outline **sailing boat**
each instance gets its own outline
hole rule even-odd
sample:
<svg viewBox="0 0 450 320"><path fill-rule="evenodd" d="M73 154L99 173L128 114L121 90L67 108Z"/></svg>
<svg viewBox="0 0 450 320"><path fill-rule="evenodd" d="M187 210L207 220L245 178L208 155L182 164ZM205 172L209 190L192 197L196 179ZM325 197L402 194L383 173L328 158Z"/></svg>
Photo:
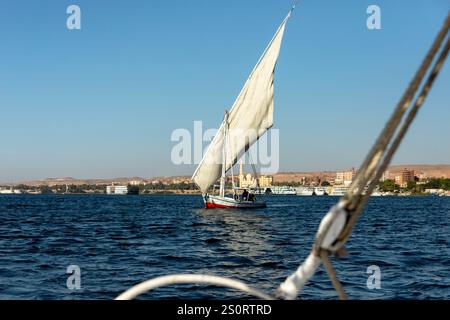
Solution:
<svg viewBox="0 0 450 320"><path fill-rule="evenodd" d="M225 110L225 115L218 131L209 146L193 175L192 179L201 191L206 208L259 208L267 206L265 201L257 201L254 195L246 196L238 196L236 192L238 190L234 185L234 178L231 174L233 195L225 195L226 173L235 165L237 161L249 148L256 141L269 129L273 126L273 111L274 105L273 98L274 94L273 85L275 68L279 54L286 24L294 8L295 4L279 27L274 36L258 61L229 112ZM208 191L220 177L219 195L209 194Z"/></svg>

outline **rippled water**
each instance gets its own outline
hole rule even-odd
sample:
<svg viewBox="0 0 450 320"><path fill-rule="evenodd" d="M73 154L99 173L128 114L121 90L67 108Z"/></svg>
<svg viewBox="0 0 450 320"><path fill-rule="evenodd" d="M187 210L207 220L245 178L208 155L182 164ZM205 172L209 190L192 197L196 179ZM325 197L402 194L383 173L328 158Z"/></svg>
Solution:
<svg viewBox="0 0 450 320"><path fill-rule="evenodd" d="M299 264L309 252L320 218L338 198L322 197L271 196L267 198L268 207L264 209L241 211L216 209L203 210L200 196L144 196L52 195L48 196L17 195L0 196L0 299L112 299L129 287L148 278L173 273L204 273L228 276L244 281L271 293ZM450 197L377 197L372 199L348 243L349 257L332 260L350 299L450 299ZM155 290L141 298L240 298L245 296L230 290L206 286L179 285ZM307 299L335 299L335 293L322 267L305 288L301 297ZM68 290L66 283L67 279L66 268L70 265L78 265L81 269L81 290ZM381 269L381 289L369 290L366 285L369 265L378 265Z"/></svg>

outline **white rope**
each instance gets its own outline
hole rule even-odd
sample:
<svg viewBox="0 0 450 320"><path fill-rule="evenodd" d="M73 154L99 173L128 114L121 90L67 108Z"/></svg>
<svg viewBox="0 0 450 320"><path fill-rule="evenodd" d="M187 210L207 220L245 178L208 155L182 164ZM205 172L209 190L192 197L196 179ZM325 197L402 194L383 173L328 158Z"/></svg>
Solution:
<svg viewBox="0 0 450 320"><path fill-rule="evenodd" d="M313 253L311 252L305 260L300 266L297 271L288 277L279 287L275 297L288 300L296 299L300 290L302 290L307 281L314 275L321 263L321 259Z"/></svg>
<svg viewBox="0 0 450 320"><path fill-rule="evenodd" d="M274 298L265 294L258 290L253 288L242 282L235 280L218 276L195 274L176 274L172 275L163 276L151 279L134 286L118 296L115 300L131 300L144 293L159 287L175 284L206 284L226 287L241 291L258 298L266 300L273 300Z"/></svg>

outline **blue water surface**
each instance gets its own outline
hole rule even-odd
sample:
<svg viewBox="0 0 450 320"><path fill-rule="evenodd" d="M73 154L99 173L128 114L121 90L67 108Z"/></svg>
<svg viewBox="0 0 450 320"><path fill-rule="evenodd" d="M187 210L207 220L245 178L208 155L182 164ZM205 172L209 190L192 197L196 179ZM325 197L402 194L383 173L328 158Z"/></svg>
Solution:
<svg viewBox="0 0 450 320"><path fill-rule="evenodd" d="M203 210L201 197L191 195L124 196L90 195L0 195L0 299L112 299L131 286L149 278L174 273L203 273L225 276L244 281L271 294L290 273L295 270L310 250L320 219L339 198L332 197L268 196L268 208L247 211L215 209ZM349 297L353 299L450 299L450 197L373 197L348 242L349 256L332 260L339 277ZM158 289L139 298L146 299L219 299L246 298L243 294L231 290L201 285L178 285ZM300 297L304 299L336 299L336 294L322 267L307 285ZM78 265L81 271L81 288L72 290L67 287L67 268L71 265ZM381 271L381 289L367 289L367 267L377 265Z"/></svg>

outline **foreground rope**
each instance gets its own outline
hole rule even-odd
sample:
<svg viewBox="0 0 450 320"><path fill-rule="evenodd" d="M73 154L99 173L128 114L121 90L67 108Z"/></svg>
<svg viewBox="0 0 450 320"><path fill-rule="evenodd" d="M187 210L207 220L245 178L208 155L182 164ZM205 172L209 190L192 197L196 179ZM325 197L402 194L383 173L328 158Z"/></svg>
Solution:
<svg viewBox="0 0 450 320"><path fill-rule="evenodd" d="M158 277L141 283L129 289L117 297L116 300L131 300L144 293L153 289L174 284L206 284L226 287L238 290L260 299L269 300L273 300L274 298L259 291L239 281L222 277L208 275L190 274L176 274L174 275L170 275Z"/></svg>
<svg viewBox="0 0 450 320"><path fill-rule="evenodd" d="M328 275L334 287L338 294L340 300L346 300L347 298L343 287L337 278L336 273L328 256L329 256L329 252L322 250L320 256L322 260Z"/></svg>

